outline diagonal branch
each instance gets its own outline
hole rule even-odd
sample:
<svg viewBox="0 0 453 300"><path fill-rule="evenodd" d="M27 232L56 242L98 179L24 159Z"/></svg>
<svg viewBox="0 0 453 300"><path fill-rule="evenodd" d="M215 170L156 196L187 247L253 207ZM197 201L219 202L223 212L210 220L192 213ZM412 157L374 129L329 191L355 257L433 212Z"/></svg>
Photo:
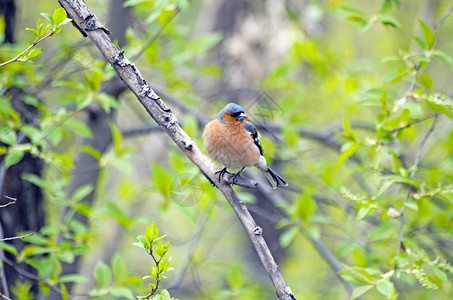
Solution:
<svg viewBox="0 0 453 300"><path fill-rule="evenodd" d="M434 120L430 128L419 144L417 150L413 166L412 165L413 170L410 172L409 177L414 177L417 166L418 167L422 154L422 150L428 139L434 130L437 124L440 113L436 113ZM396 259L399 258L401 251L405 248L403 240L404 236L404 232L405 210L406 204L409 199L410 195L413 191L413 187L409 187L406 194L400 214L400 232L399 237L400 243L397 252ZM397 262L394 267L397 268Z"/></svg>
<svg viewBox="0 0 453 300"><path fill-rule="evenodd" d="M82 0L59 0L59 2L73 21L74 25L84 34L90 38L93 43L114 68L118 75L135 95L148 113L193 163L197 165L204 175L219 188L234 210L240 220L256 250L258 255L276 290L278 297L285 300L296 299L290 288L286 284L278 266L275 261L262 235L262 229L255 222L243 203L230 185L223 181L219 181L215 173L218 169L194 143L192 139L182 129L173 113L146 82L135 65L129 62L119 47L115 46L107 35L105 28Z"/></svg>
<svg viewBox="0 0 453 300"><path fill-rule="evenodd" d="M18 273L27 278L38 282L48 287L55 292L61 295L62 293L60 289L45 281L44 281L38 276L20 268L14 262L10 260L3 256L2 261L5 263L15 269Z"/></svg>

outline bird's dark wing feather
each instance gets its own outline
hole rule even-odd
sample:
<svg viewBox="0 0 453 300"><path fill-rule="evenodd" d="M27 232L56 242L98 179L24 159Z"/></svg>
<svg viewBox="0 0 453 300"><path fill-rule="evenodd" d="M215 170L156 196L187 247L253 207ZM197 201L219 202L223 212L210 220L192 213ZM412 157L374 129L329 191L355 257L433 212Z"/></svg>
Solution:
<svg viewBox="0 0 453 300"><path fill-rule="evenodd" d="M259 141L260 139L260 135L256 128L254 124L250 122L246 122L244 126L244 127L253 139L255 144L258 148L260 152L261 155L265 154L264 153L263 149Z"/></svg>

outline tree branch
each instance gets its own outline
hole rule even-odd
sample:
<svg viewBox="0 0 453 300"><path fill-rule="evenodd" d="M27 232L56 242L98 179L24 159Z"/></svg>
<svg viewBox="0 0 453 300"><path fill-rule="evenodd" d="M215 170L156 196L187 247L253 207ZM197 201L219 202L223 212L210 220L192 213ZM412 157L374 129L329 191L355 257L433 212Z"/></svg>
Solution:
<svg viewBox="0 0 453 300"><path fill-rule="evenodd" d="M4 208L10 205L15 204L17 199L15 198L10 197L5 195L4 197L8 199L10 201L5 204L1 205L0 204L0 208ZM2 179L3 177L4 176L0 176Z"/></svg>
<svg viewBox="0 0 453 300"><path fill-rule="evenodd" d="M422 154L422 150L428 139L434 130L438 120L440 113L436 113L434 120L430 128L419 144L417 150L413 165L412 170L409 175L409 177L414 177L417 166L418 167ZM404 235L405 208L410 195L413 191L413 187L409 187L406 194L401 211L400 220L401 218L399 239L400 241L397 252L396 259L398 259L402 250L403 250L405 246L403 241ZM397 262L394 267L397 268Z"/></svg>
<svg viewBox="0 0 453 300"><path fill-rule="evenodd" d="M12 300L12 299L5 295L1 293L0 292L0 297L7 300Z"/></svg>
<svg viewBox="0 0 453 300"><path fill-rule="evenodd" d="M13 262L5 257L1 258L5 263L13 268L20 274L25 277L30 279L41 283L48 287L55 292L61 295L62 293L60 289L42 280L40 277L20 268ZM71 299L70 295L69 297L68 295L69 299Z"/></svg>
<svg viewBox="0 0 453 300"><path fill-rule="evenodd" d="M33 235L33 233L29 233L29 234L21 236L17 236L5 238L1 238L0 241L1 242L11 240L20 239L28 237Z"/></svg>
<svg viewBox="0 0 453 300"><path fill-rule="evenodd" d="M149 114L178 146L191 161L198 166L203 174L218 187L230 204L239 218L258 254L276 290L278 297L285 300L296 299L290 288L286 284L282 275L262 235L262 230L255 222L243 203L230 185L223 181L219 181L215 173L219 170L193 142L193 141L180 127L176 118L171 111L154 91L146 82L135 65L129 62L119 47L115 46L107 35L105 28L82 0L59 0L60 5L65 9L75 25L90 39L114 68L119 76L136 96Z"/></svg>
<svg viewBox="0 0 453 300"><path fill-rule="evenodd" d="M182 283L186 272L200 237L202 231L206 223L208 217L213 210L217 202L212 201L210 205L203 213L200 217L195 227L187 249L186 253L180 266L178 272L173 281L169 291L174 297L178 292L178 290Z"/></svg>
<svg viewBox="0 0 453 300"><path fill-rule="evenodd" d="M451 6L445 13L438 23L435 24L433 28L434 33L435 32L442 26L445 21L453 11L453 6Z"/></svg>

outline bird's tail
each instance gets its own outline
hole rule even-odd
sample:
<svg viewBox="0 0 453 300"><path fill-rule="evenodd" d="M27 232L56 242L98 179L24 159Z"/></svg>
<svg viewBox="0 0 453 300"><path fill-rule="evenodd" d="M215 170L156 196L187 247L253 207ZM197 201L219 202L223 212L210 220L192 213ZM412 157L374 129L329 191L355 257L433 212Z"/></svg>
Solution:
<svg viewBox="0 0 453 300"><path fill-rule="evenodd" d="M263 166L258 166L258 168L271 186L274 189L281 185L284 186L288 186L288 184L283 178L267 165Z"/></svg>

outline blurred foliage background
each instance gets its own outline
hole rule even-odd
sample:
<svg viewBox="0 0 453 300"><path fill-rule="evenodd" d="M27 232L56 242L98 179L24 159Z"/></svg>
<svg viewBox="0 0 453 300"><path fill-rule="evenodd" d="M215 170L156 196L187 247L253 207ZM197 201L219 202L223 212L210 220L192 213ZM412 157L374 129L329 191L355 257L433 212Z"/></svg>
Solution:
<svg viewBox="0 0 453 300"><path fill-rule="evenodd" d="M189 0L89 0L85 1L149 83L171 108L189 135L201 147L203 126L228 102L240 103L260 130L266 158L287 180L290 186L272 191L253 169L245 174L261 182L256 191L235 187L258 223L288 285L299 299L452 299L452 284L453 128L451 124L453 103L452 3L446 0L312 0L220 1ZM53 33L15 61L0 67L0 155L0 193L4 207L0 208L2 238L34 235L1 242L1 297L16 299L135 299L137 295L148 295L148 299L259 299L275 299L274 289L236 216L223 197L159 129L89 41L66 21L56 1L2 0L0 63L9 61L39 39ZM160 254L167 268L161 270L149 253Z"/></svg>

